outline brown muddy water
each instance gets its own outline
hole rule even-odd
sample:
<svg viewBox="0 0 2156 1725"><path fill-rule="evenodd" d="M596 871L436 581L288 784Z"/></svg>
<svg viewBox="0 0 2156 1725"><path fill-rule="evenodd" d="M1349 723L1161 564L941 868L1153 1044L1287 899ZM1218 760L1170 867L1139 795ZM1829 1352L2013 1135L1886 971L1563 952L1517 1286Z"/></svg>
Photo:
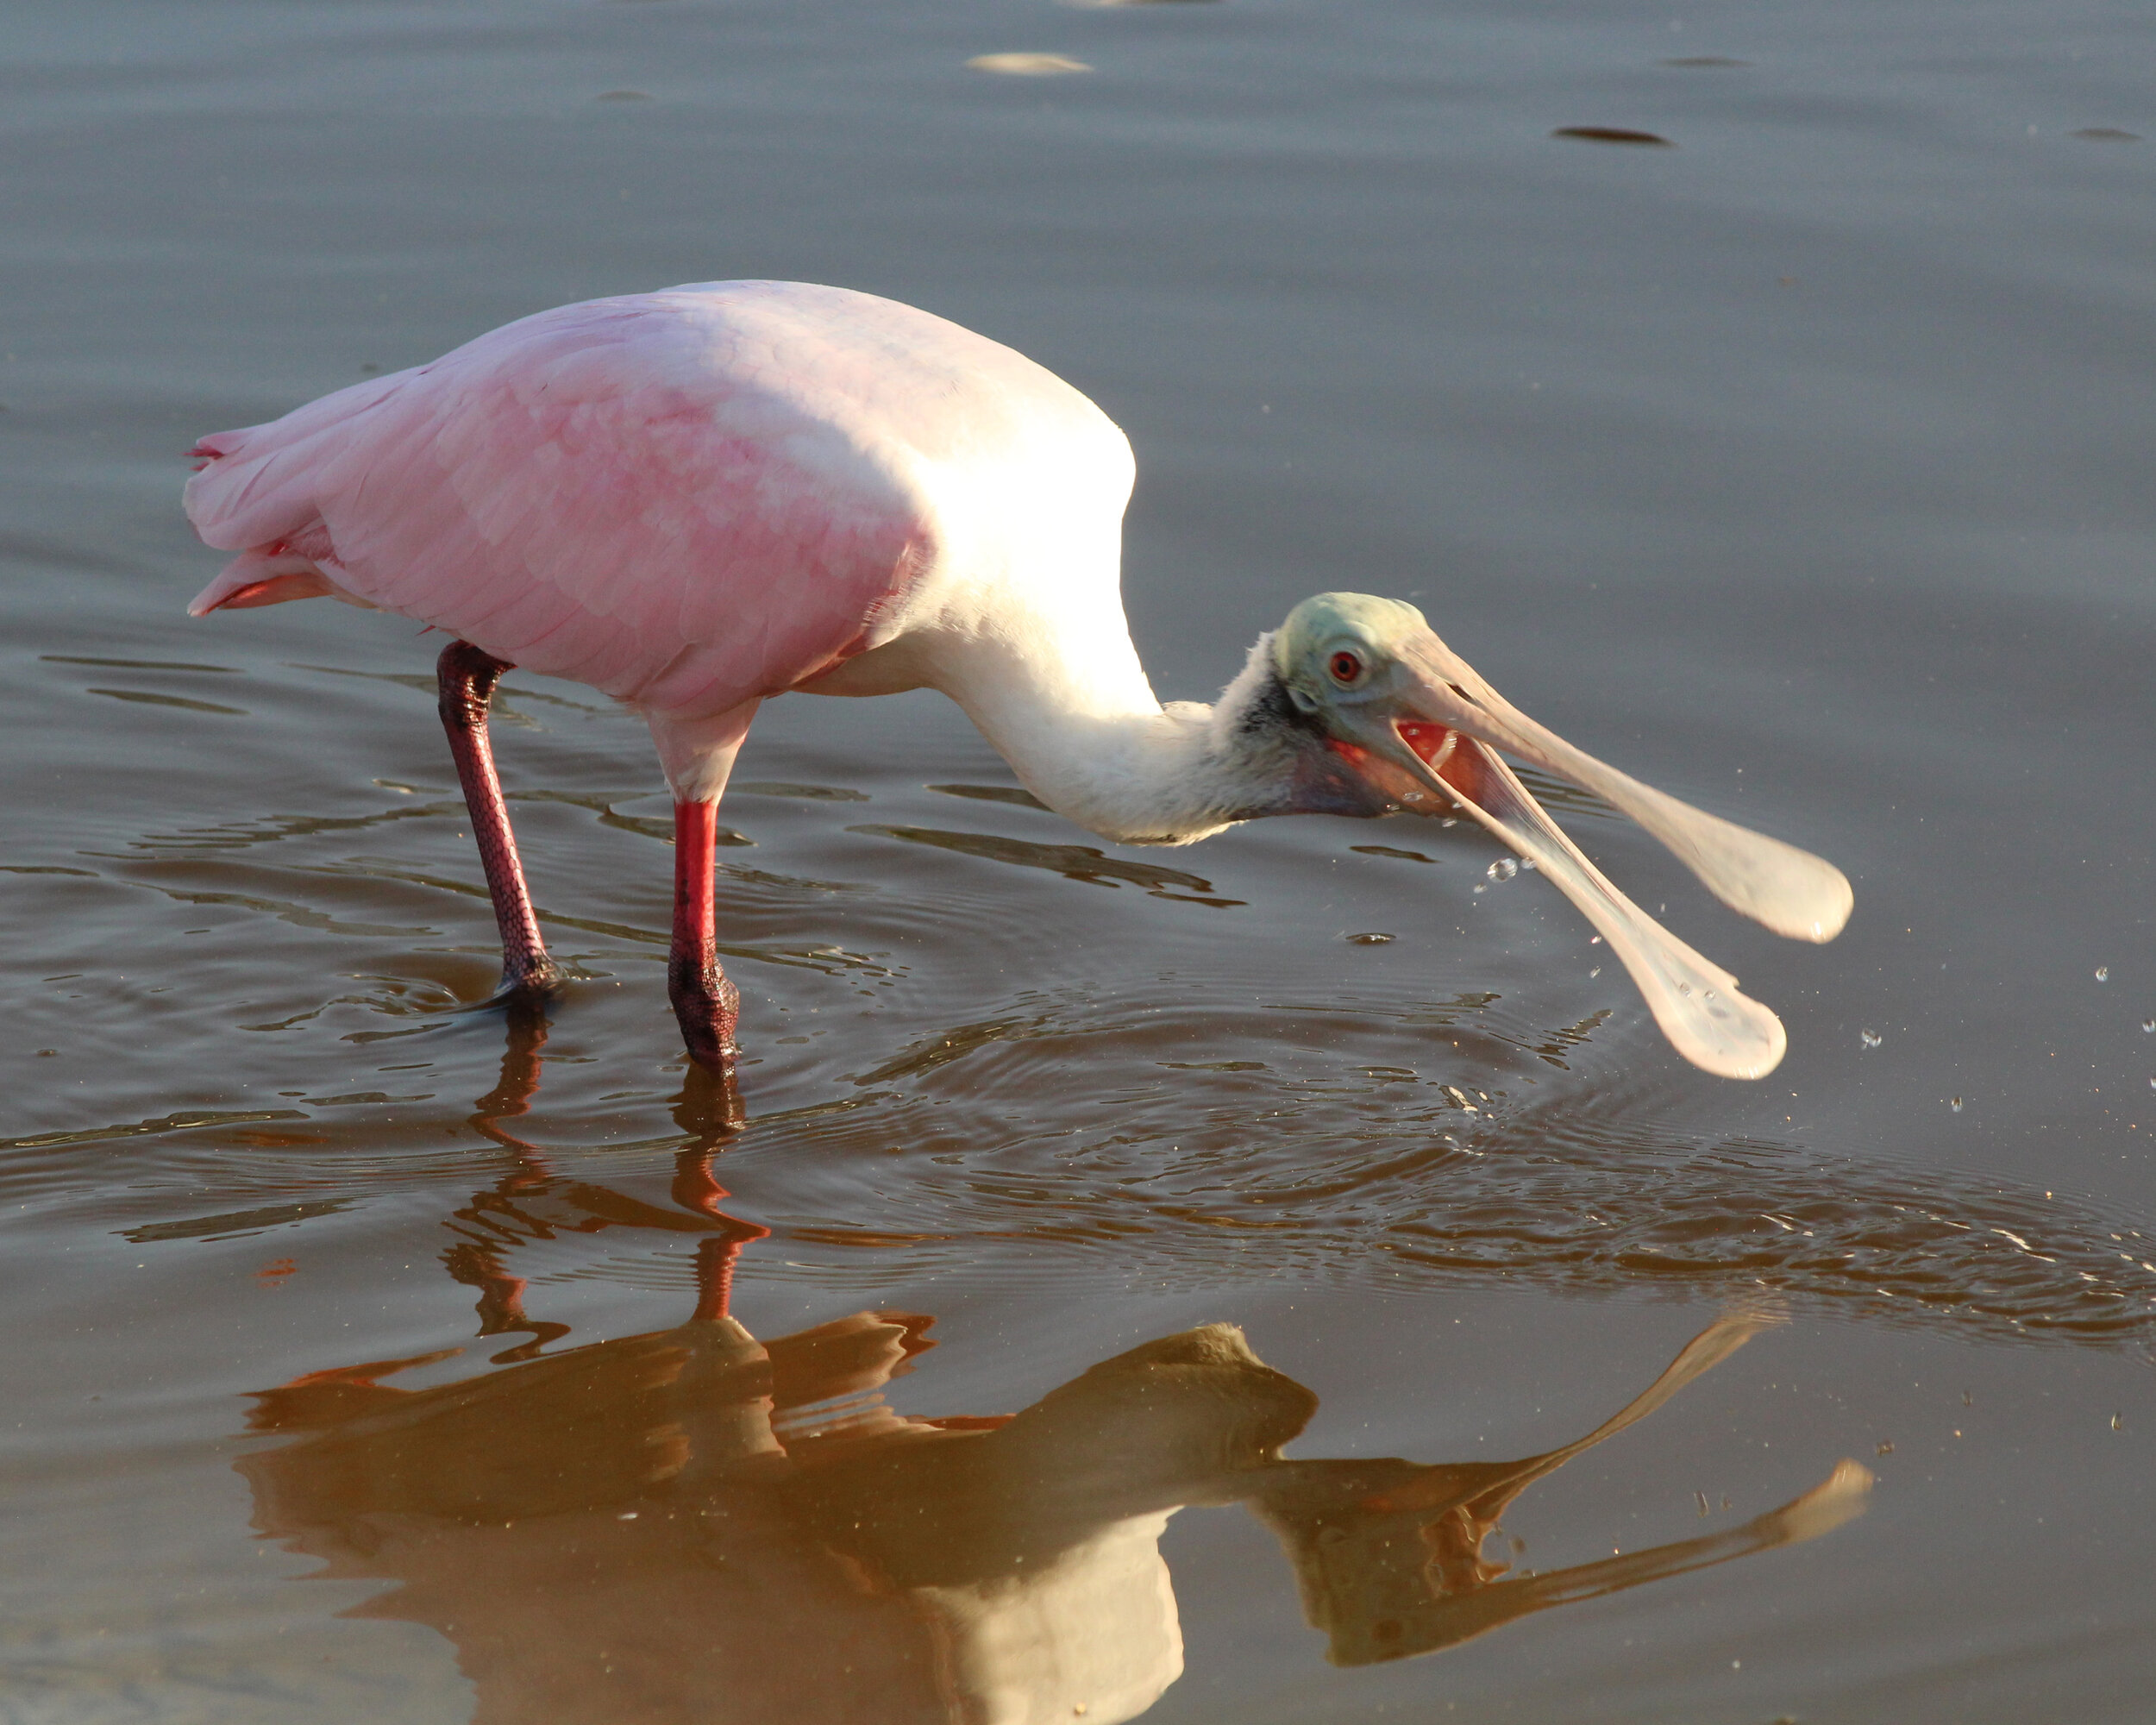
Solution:
<svg viewBox="0 0 2156 1725"><path fill-rule="evenodd" d="M0 543L6 562L4 1333L0 1721L2143 1721L2156 1675L2150 1481L2156 1421L2156 957L2149 938L2156 23L2097 3L1366 4L140 3L83 0L7 18ZM321 604L188 623L182 607L214 568L176 509L189 442L573 298L736 275L836 281L918 303L1031 353L1102 402L1140 453L1125 582L1163 694L1207 698L1297 597L1340 587L1402 595L1523 708L1645 780L1840 862L1858 911L1837 944L1793 947L1723 913L1639 831L1575 798L1559 812L1609 873L1785 1017L1789 1059L1750 1086L1683 1067L1570 909L1465 825L1280 820L1175 853L1106 849L1033 807L956 712L931 697L768 708L728 800L720 912L748 1007L743 1130L699 1115L664 1001L667 804L641 724L576 688L514 677L498 738L539 900L579 981L542 1026L485 1012L494 938L413 628Z"/></svg>

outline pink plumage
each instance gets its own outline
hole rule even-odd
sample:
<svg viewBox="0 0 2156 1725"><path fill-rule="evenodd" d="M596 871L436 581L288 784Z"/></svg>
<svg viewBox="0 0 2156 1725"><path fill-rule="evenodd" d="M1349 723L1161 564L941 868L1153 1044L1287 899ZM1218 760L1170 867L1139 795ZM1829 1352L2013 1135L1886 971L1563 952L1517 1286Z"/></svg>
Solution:
<svg viewBox="0 0 2156 1725"><path fill-rule="evenodd" d="M547 310L483 336L428 366L341 390L270 423L204 438L185 508L205 543L243 554L193 602L193 612L330 593L433 624L525 669L580 681L647 708L707 717L802 683L859 650L939 551L938 479L953 464L1009 461L1033 423L1097 411L1050 373L1009 349L924 312L856 292L790 284L750 282L693 285Z"/></svg>

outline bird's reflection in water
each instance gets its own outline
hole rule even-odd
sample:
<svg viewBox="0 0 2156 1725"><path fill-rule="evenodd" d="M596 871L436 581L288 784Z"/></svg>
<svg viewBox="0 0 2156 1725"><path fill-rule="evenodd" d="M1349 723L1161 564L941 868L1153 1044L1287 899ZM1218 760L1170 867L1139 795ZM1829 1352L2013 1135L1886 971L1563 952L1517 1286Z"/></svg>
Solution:
<svg viewBox="0 0 2156 1725"><path fill-rule="evenodd" d="M1815 1536L1861 1513L1870 1474L1846 1460L1815 1490L1735 1529L1545 1574L1512 1574L1482 1553L1506 1506L1532 1483L1657 1408L1743 1344L1766 1320L1735 1315L1708 1327L1630 1406L1574 1444L1517 1463L1424 1465L1403 1460L1283 1460L1279 1452L1317 1408L1314 1394L1261 1361L1226 1323L1164 1337L1105 1360L1016 1414L931 1419L893 1413L881 1392L928 1347L928 1316L872 1311L761 1342L728 1310L734 1257L764 1230L720 1211L709 1154L731 1118L724 1094L685 1098L684 1122L699 1141L682 1154L671 1210L548 1176L533 1150L502 1129L536 1086L540 1027L515 1026L502 1087L480 1103L477 1123L517 1158L511 1173L457 1214L451 1273L480 1289L481 1335L529 1334L486 1375L410 1392L378 1380L442 1354L324 1371L256 1396L252 1426L295 1440L243 1459L261 1530L326 1563L325 1575L399 1583L354 1614L431 1625L455 1645L483 1725L698 1721L996 1725L1130 1720L1146 1710L1182 1669L1178 1612L1157 1540L1177 1508L1244 1503L1278 1534L1333 1662L1357 1665L1439 1649L1536 1611ZM566 1327L531 1319L503 1257L520 1238L617 1226L699 1232L697 1308L680 1327L542 1355Z"/></svg>

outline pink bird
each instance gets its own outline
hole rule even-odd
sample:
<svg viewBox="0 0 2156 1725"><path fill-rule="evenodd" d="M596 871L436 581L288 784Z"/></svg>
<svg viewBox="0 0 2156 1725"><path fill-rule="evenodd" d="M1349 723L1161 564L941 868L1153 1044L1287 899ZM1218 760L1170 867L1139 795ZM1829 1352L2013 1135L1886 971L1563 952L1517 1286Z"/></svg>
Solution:
<svg viewBox="0 0 2156 1725"><path fill-rule="evenodd" d="M336 392L266 424L204 437L185 505L206 543L240 554L191 604L193 615L326 596L417 619L456 637L439 659L440 702L504 940L503 993L541 995L559 986L526 887L486 735L491 693L511 667L587 683L644 715L676 802L675 895L668 990L692 1058L723 1075L735 1058L738 997L718 961L713 894L716 807L759 704L789 691L862 697L931 687L957 702L1043 803L1119 843L1186 844L1257 815L1467 812L1542 871L1600 930L1681 1053L1725 1076L1763 1076L1786 1046L1779 1019L1619 894L1553 824L1499 756L1501 750L1574 781L1639 819L1731 907L1792 938L1831 939L1852 904L1846 878L1821 859L1687 806L1596 762L1517 712L1400 601L1332 593L1299 604L1213 706L1157 700L1131 641L1119 596L1119 527L1135 470L1126 438L1092 401L1020 354L923 311L846 289L756 281L695 285L570 305L512 322L425 366Z"/></svg>

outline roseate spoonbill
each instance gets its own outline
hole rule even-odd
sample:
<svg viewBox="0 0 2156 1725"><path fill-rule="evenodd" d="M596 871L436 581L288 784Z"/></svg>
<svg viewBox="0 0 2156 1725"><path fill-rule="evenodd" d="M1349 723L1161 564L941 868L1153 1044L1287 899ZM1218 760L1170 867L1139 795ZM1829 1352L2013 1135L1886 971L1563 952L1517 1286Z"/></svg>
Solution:
<svg viewBox="0 0 2156 1725"><path fill-rule="evenodd" d="M207 544L241 554L191 604L193 615L324 595L416 618L456 637L439 660L441 704L505 943L504 991L543 993L558 982L528 895L486 736L490 695L510 667L586 682L644 714L676 801L675 901L668 990L693 1059L723 1074L733 1060L739 996L718 963L712 888L716 805L759 703L789 690L860 697L933 687L959 704L1042 802L1095 833L1125 843L1185 844L1257 815L1465 812L1541 869L1608 939L1677 1051L1712 1073L1757 1078L1774 1068L1786 1044L1778 1019L1617 892L1543 812L1499 756L1501 750L1577 783L1640 821L1731 907L1792 938L1831 939L1852 908L1846 878L1824 861L1688 806L1595 761L1520 714L1400 602L1351 593L1319 594L1259 641L1216 706L1157 700L1131 643L1119 592L1119 524L1134 474L1127 440L1092 401L1018 353L921 310L846 289L749 280L573 304L509 323L423 367L344 388L267 423L202 439L185 508Z"/></svg>

